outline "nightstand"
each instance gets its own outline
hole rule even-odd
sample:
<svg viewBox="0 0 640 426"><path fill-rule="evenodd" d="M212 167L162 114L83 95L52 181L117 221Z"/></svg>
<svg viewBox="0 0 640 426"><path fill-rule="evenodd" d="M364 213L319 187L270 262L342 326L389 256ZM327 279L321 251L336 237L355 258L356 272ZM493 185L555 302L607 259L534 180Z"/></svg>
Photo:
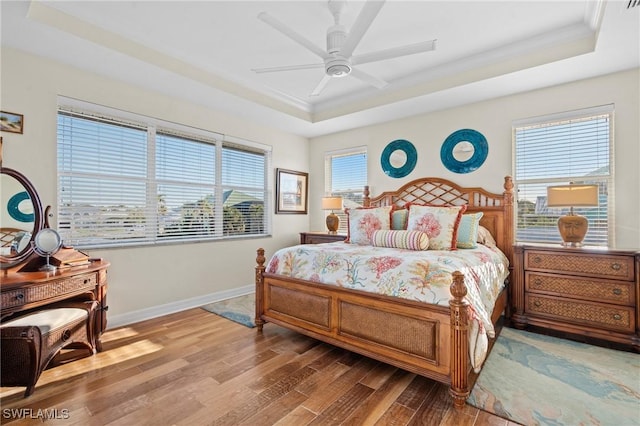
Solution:
<svg viewBox="0 0 640 426"><path fill-rule="evenodd" d="M347 235L341 234L330 234L327 232L300 232L300 244L317 244L335 242L344 241L347 237Z"/></svg>
<svg viewBox="0 0 640 426"><path fill-rule="evenodd" d="M632 250L617 250L595 247L570 248L557 245L529 244L515 244L514 249L514 260L511 290L512 324L518 328L524 328L528 325L630 345L636 350L640 350L640 287L639 282L640 252Z"/></svg>

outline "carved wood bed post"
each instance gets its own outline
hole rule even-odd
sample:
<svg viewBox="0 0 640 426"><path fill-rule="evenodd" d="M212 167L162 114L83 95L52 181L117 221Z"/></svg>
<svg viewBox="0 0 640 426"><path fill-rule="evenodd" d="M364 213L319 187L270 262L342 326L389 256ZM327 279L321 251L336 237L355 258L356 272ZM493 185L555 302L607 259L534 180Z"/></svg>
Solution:
<svg viewBox="0 0 640 426"><path fill-rule="evenodd" d="M514 218L513 214L514 192L514 184L511 176L505 176L503 188L504 186L503 198L505 206L504 228L506 234L505 239L508 243L508 245L502 249L505 254L510 261L510 269L512 269L513 259L513 244L515 240L514 237Z"/></svg>
<svg viewBox="0 0 640 426"><path fill-rule="evenodd" d="M370 207L370 192L369 187L367 184L365 187L364 185L363 198L363 207Z"/></svg>
<svg viewBox="0 0 640 426"><path fill-rule="evenodd" d="M468 330L469 326L468 309L469 303L464 299L467 293L467 289L464 283L464 275L457 270L451 274L453 279L450 289L453 298L449 301L451 318L451 386L449 392L454 400L454 406L457 408L463 408L466 400L470 393L468 368L470 363L469 354L469 343Z"/></svg>
<svg viewBox="0 0 640 426"><path fill-rule="evenodd" d="M256 259L257 265L255 268L255 323L259 332L262 332L264 323L266 323L262 320L263 308L263 274L265 270L264 264L266 260L265 255L265 251L262 247L257 250L257 255Z"/></svg>

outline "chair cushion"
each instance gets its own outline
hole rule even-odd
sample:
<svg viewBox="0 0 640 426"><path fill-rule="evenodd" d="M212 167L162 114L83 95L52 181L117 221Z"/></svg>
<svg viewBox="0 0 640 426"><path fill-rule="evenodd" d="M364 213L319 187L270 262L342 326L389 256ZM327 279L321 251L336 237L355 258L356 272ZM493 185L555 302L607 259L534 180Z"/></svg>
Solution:
<svg viewBox="0 0 640 426"><path fill-rule="evenodd" d="M2 323L0 328L8 327L29 326L35 326L39 328L42 334L45 334L52 330L54 330L81 319L89 317L87 311L79 308L56 308L54 309L49 309L36 312Z"/></svg>

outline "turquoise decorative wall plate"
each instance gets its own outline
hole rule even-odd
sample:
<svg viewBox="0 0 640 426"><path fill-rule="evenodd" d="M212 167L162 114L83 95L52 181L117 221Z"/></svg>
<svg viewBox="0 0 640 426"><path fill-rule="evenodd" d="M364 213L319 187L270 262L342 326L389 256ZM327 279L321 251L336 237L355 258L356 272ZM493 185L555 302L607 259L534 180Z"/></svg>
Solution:
<svg viewBox="0 0 640 426"><path fill-rule="evenodd" d="M441 160L444 166L449 170L456 173L468 173L476 170L483 164L487 157L488 153L488 144L486 139L480 132L470 129L462 129L454 132L446 138L441 148Z"/></svg>
<svg viewBox="0 0 640 426"><path fill-rule="evenodd" d="M7 209L10 216L17 221L22 222L33 222L35 219L35 215L32 210L33 210L31 204L22 204L23 201L30 200L30 195L25 191L17 193L10 198L7 203ZM21 208L23 208L28 205L30 211L22 211Z"/></svg>
<svg viewBox="0 0 640 426"><path fill-rule="evenodd" d="M381 166L386 175L395 178L399 178L404 177L411 173L415 167L417 162L417 152L413 144L407 140L400 139L390 142L384 149L381 156ZM397 159L391 157L405 157Z"/></svg>

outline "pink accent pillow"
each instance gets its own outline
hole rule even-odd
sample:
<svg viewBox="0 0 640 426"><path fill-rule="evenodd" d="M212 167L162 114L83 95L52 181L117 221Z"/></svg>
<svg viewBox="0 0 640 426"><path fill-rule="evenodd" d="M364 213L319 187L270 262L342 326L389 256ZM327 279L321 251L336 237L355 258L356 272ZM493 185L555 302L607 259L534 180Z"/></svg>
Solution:
<svg viewBox="0 0 640 426"><path fill-rule="evenodd" d="M367 208L345 209L348 217L348 237L347 241L354 244L363 245L371 245L373 233L377 230L390 230L392 206L389 206L374 208Z"/></svg>
<svg viewBox="0 0 640 426"><path fill-rule="evenodd" d="M467 207L466 205L456 206L429 206L410 204L407 230L412 230L425 232L429 238L429 250L457 250L457 233L461 218Z"/></svg>
<svg viewBox="0 0 640 426"><path fill-rule="evenodd" d="M426 233L418 231L394 230L378 230L373 233L372 241L373 246L395 248L411 250L427 250L429 247L429 239Z"/></svg>

